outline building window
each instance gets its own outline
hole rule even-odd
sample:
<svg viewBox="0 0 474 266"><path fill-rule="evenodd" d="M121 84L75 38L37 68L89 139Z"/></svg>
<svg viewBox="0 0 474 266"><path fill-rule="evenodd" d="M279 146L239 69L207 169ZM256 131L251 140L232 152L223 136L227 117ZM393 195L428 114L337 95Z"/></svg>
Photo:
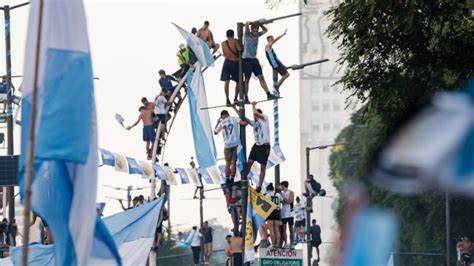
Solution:
<svg viewBox="0 0 474 266"><path fill-rule="evenodd" d="M333 104L333 111L340 111L341 107L340 108L340 103L338 101L334 101Z"/></svg>
<svg viewBox="0 0 474 266"><path fill-rule="evenodd" d="M333 129L336 131L340 131L341 129L341 125L339 123L335 123L333 126Z"/></svg>
<svg viewBox="0 0 474 266"><path fill-rule="evenodd" d="M322 111L325 112L331 111L330 110L330 105L327 103L323 103L322 107Z"/></svg>
<svg viewBox="0 0 474 266"><path fill-rule="evenodd" d="M330 90L330 85L326 83L324 83L323 86L322 90L324 91L322 92L329 92Z"/></svg>
<svg viewBox="0 0 474 266"><path fill-rule="evenodd" d="M319 102L313 102L312 105L312 110L315 111L319 111L320 107Z"/></svg>
<svg viewBox="0 0 474 266"><path fill-rule="evenodd" d="M323 126L323 131L329 131L330 129L330 124L328 123L324 123Z"/></svg>
<svg viewBox="0 0 474 266"><path fill-rule="evenodd" d="M320 125L313 125L312 127L312 131L315 132L319 132L320 128Z"/></svg>

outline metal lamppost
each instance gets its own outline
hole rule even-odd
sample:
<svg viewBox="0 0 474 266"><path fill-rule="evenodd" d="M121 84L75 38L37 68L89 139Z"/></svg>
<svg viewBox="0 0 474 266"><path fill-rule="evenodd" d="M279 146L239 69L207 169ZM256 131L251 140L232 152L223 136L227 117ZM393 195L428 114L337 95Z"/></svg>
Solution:
<svg viewBox="0 0 474 266"><path fill-rule="evenodd" d="M311 266L312 248L309 242L310 235L309 234L309 229L311 225L311 212L310 212L308 207L310 203L311 200L312 202L312 196L308 195L306 208L307 206L306 216L307 236L307 242L306 240L307 246L307 266ZM310 174L310 151L315 149L322 150L332 147L340 145L344 145L346 143L334 143L336 144L323 145L312 147L306 147L305 152L306 150L306 177L308 178Z"/></svg>
<svg viewBox="0 0 474 266"><path fill-rule="evenodd" d="M5 37L6 59L6 68L7 72L5 77L7 88L7 127L8 131L7 136L7 147L8 145L7 154L10 155L14 155L13 128L13 110L12 105L13 101L13 97L11 81L12 76L11 59L11 49L10 26L10 11L15 9L29 4L29 2L25 2L14 6L5 5L0 8L4 13L5 27ZM8 188L8 192L9 212L8 216L11 223L15 217L14 189L14 186Z"/></svg>
<svg viewBox="0 0 474 266"><path fill-rule="evenodd" d="M273 103L274 117L274 145L279 147L279 99L275 99ZM330 61L327 59L323 59L317 61L301 64L295 64L288 67L287 68L287 69L296 70L300 70L307 66L308 66L325 62ZM275 184L279 184L280 182L280 164L275 165ZM273 69L273 87L275 88L278 82L278 74L277 70ZM274 94L278 92L274 89Z"/></svg>

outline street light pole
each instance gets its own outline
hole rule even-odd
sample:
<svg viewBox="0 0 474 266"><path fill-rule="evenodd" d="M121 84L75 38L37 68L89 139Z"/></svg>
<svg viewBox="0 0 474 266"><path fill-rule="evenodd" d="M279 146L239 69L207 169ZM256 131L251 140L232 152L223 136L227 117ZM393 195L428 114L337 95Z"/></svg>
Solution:
<svg viewBox="0 0 474 266"><path fill-rule="evenodd" d="M275 99L273 103L274 119L274 144L275 146L279 146L279 103L278 105L279 99ZM280 182L280 164L277 164L274 171L275 175L275 185L278 185ZM275 88L278 82L278 73L276 69L273 69L273 87ZM279 93L274 88L273 93L277 95Z"/></svg>
<svg viewBox="0 0 474 266"><path fill-rule="evenodd" d="M8 5L1 6L0 9L4 11L5 29L5 38L6 60L6 73L7 97L7 155L14 155L13 122L13 110L12 106L13 100L13 95L11 81L12 76L11 61L11 49L10 26L10 11L12 10L29 4L29 2L25 2L11 7ZM7 188L8 193L9 211L8 216L11 223L15 217L14 189L14 186L13 186Z"/></svg>
<svg viewBox="0 0 474 266"><path fill-rule="evenodd" d="M309 229L311 225L311 213L309 207L311 202L313 198L313 196L312 195L308 195L306 203L306 217L307 237L306 241L307 245L307 266L311 266L312 248L310 244L310 234ZM344 143L337 143L328 145L323 145L312 147L306 147L305 149L306 161L306 177L307 179L310 175L310 151L316 149L322 150L331 147L342 145L346 144Z"/></svg>

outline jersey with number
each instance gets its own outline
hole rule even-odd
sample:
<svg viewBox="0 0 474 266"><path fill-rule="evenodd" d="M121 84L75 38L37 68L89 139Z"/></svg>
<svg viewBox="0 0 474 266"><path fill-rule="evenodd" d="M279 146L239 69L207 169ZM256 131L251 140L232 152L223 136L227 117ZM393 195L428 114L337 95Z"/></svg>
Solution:
<svg viewBox="0 0 474 266"><path fill-rule="evenodd" d="M270 200L277 206L277 210L279 210L281 209L282 197L279 193L276 193L273 191L265 194L266 197Z"/></svg>
<svg viewBox="0 0 474 266"><path fill-rule="evenodd" d="M258 146L266 144L270 144L270 136L269 121L267 116L263 115L264 119L259 119L250 123L253 128L254 134L255 142Z"/></svg>
<svg viewBox="0 0 474 266"><path fill-rule="evenodd" d="M295 217L295 221L301 221L305 219L305 208L303 204L301 203L296 203L294 209Z"/></svg>
<svg viewBox="0 0 474 266"><path fill-rule="evenodd" d="M222 131L222 132L224 143L225 148L230 148L238 146L240 143L240 130L239 125L240 119L237 117L227 117L219 123L219 124L216 128L214 133L217 134Z"/></svg>

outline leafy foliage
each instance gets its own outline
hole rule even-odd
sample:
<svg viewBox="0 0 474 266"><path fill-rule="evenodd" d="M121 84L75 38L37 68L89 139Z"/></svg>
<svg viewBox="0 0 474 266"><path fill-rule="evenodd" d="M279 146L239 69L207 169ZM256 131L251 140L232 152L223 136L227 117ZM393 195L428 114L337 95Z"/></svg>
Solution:
<svg viewBox="0 0 474 266"><path fill-rule="evenodd" d="M338 190L347 179L357 179L367 184L371 201L379 205L390 208L398 215L401 225L401 235L399 239L399 251L415 252L445 252L445 212L444 193L430 193L409 197L397 195L372 185L364 177L373 157L383 144L389 134L404 117L415 108L421 99L441 90L451 90L455 88L474 73L474 20L465 14L473 1L423 0L410 0L388 1L369 0L367 1L346 1L333 8L327 13L332 20L327 32L332 39L338 42L342 55L339 62L347 68L339 83L355 97L365 102L365 106L352 116L351 125L342 130L337 138L337 142L346 142L344 146L333 149L330 160L331 168L330 176ZM452 237L456 236L462 232L471 230L471 222L474 218L474 204L467 199L455 198L451 201ZM404 262L402 257L399 262L403 265L427 265L423 257Z"/></svg>

